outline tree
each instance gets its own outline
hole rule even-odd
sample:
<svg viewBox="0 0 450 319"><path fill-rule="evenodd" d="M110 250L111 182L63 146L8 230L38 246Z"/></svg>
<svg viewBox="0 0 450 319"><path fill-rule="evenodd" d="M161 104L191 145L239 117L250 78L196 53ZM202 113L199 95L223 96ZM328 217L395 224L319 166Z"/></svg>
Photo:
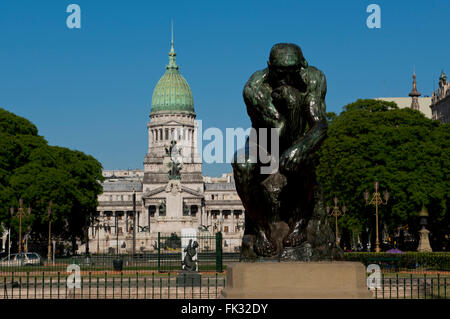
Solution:
<svg viewBox="0 0 450 319"><path fill-rule="evenodd" d="M416 234L419 226L417 215L424 204L430 212L430 230L437 235L433 243L436 247L440 246L443 233L439 225L448 220L449 186L450 126L428 119L421 112L410 109L398 109L395 103L376 100L359 100L344 107L344 111L331 122L328 132L328 137L319 151L320 164L317 169L318 178L322 185L328 202L336 195L348 208L348 213L340 219L340 226L357 233L363 232L374 228L374 207L365 205L363 194L365 190L372 192L375 179L379 181L381 190L387 189L391 195L388 205L379 207L380 226L386 225L386 231L391 234L400 226L408 225L411 232Z"/></svg>
<svg viewBox="0 0 450 319"><path fill-rule="evenodd" d="M11 225L11 220L9 216L9 206L17 206L18 197L22 197L25 204L31 206L33 218L31 228L34 239L48 239L48 216L47 211L50 200L53 200L53 208L52 227L54 235L65 240L71 240L73 250L75 250L76 239L84 239L85 230L88 224L89 213L95 211L98 204L97 197L102 192L101 181L103 180L101 164L93 157L80 152L57 146L49 146L43 137L38 136L37 128L28 121L2 109L0 109L0 175L0 187L1 191L0 200L0 221L4 221L6 225Z"/></svg>

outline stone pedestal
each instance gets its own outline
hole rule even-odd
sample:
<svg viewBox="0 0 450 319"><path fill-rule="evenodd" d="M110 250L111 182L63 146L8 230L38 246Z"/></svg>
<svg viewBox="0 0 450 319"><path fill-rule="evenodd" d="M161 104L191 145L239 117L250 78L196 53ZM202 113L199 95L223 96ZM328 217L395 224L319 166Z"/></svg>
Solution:
<svg viewBox="0 0 450 319"><path fill-rule="evenodd" d="M227 285L222 292L222 298L233 299L364 299L373 298L372 293L368 290L366 282L366 269L362 263L356 262L257 262L253 263L238 263L227 265Z"/></svg>
<svg viewBox="0 0 450 319"><path fill-rule="evenodd" d="M183 271L180 271L177 277L178 282L178 286L183 287L190 287L195 286L193 287L200 286L201 284L201 275L197 272L187 271L181 270Z"/></svg>
<svg viewBox="0 0 450 319"><path fill-rule="evenodd" d="M426 229L424 228L419 231L420 237L419 245L417 251L420 252L432 252L432 249L430 245L429 238L429 231Z"/></svg>

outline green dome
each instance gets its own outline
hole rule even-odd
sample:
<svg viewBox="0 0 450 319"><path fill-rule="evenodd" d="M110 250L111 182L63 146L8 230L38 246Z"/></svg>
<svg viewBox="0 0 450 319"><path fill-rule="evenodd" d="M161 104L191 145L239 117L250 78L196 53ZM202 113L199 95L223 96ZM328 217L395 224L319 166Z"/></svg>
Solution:
<svg viewBox="0 0 450 319"><path fill-rule="evenodd" d="M172 41L171 50L169 54L169 63L166 67L166 71L157 84L154 90L152 98L151 113L162 112L171 112L194 113L194 106L192 92L187 82L183 77L178 70L178 67L175 62L176 53L174 51Z"/></svg>

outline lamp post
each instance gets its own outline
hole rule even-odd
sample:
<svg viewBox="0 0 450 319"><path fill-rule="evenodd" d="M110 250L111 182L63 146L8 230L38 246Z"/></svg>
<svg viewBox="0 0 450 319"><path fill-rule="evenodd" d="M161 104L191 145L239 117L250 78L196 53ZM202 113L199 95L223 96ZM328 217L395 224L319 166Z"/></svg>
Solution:
<svg viewBox="0 0 450 319"><path fill-rule="evenodd" d="M47 253L48 263L52 262L51 261L52 254L51 251L51 230L52 212L52 201L51 199L49 203L48 214L49 225L48 242L48 255Z"/></svg>
<svg viewBox="0 0 450 319"><path fill-rule="evenodd" d="M136 253L136 194L134 188L133 190L133 234L132 232L133 240L133 259Z"/></svg>
<svg viewBox="0 0 450 319"><path fill-rule="evenodd" d="M344 216L347 209L345 203L340 211L338 205L338 200L336 196L334 198L334 206L332 210L330 212L330 208L328 205L326 206L327 214L330 216L334 216L335 218L335 223L336 241L336 245L339 246L338 233L338 217L343 216Z"/></svg>
<svg viewBox="0 0 450 319"><path fill-rule="evenodd" d="M375 191L372 195L372 198L369 202L369 192L367 191L364 192L364 198L366 202L366 206L370 204L375 205L376 209L376 248L376 252L380 252L379 240L378 221L378 205L382 204L385 205L387 204L389 198L389 194L387 190L383 193L384 197L384 202L379 192L379 182L375 181L374 185Z"/></svg>
<svg viewBox="0 0 450 319"><path fill-rule="evenodd" d="M19 206L17 214L14 213L14 208L12 207L10 208L11 216L14 217L19 217L19 248L18 252L21 253L22 253L22 217L29 216L31 213L31 209L29 206L26 214L24 211L23 207L23 201L21 197L19 200Z"/></svg>
<svg viewBox="0 0 450 319"><path fill-rule="evenodd" d="M119 253L118 241L119 237L118 230L118 223L119 225L118 218L118 211L116 211L115 214L115 223L116 239L116 255L120 254Z"/></svg>

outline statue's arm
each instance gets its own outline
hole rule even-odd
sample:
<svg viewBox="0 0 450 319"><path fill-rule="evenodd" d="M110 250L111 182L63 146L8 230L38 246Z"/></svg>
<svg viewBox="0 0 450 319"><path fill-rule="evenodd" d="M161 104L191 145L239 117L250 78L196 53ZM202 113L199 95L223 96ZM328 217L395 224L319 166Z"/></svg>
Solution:
<svg viewBox="0 0 450 319"><path fill-rule="evenodd" d="M319 70L313 67L309 67L315 72L311 72L310 87L311 91L307 98L307 107L305 111L308 122L309 129L302 141L298 141L301 143L308 144L310 152L314 152L320 145L327 136L327 127L325 98L327 87L325 75Z"/></svg>
<svg viewBox="0 0 450 319"><path fill-rule="evenodd" d="M281 171L294 173L299 170L301 164L310 157L311 154L314 153L326 137L327 131L326 111L325 98L327 88L325 75L319 70L313 67L309 67L308 74L305 75L308 77L308 92L306 101L304 106L305 108L303 113L307 120L308 124L308 130L306 134L298 139L292 146L282 154L280 165Z"/></svg>
<svg viewBox="0 0 450 319"><path fill-rule="evenodd" d="M244 101L247 107L247 112L254 126L261 127L277 127L280 116L272 102L271 92L269 88L265 83L268 73L268 69L255 72L250 78L244 88L243 95Z"/></svg>

